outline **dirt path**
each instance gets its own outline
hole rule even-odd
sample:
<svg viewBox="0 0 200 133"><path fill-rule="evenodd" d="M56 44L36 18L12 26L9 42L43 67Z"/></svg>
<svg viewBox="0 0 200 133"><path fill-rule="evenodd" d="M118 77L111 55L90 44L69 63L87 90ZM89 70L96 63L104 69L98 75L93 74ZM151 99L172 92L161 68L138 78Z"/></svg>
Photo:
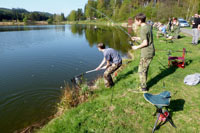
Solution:
<svg viewBox="0 0 200 133"><path fill-rule="evenodd" d="M192 29L182 28L181 27L181 32L182 32L191 36L192 36ZM199 35L200 37L200 34Z"/></svg>

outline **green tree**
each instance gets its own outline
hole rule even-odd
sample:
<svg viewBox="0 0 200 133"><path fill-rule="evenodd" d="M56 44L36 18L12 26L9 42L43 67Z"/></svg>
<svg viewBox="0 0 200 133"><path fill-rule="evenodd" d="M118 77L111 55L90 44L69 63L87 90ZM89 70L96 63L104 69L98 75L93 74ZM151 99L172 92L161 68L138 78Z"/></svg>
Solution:
<svg viewBox="0 0 200 133"><path fill-rule="evenodd" d="M199 15L200 13L200 2L199 0L198 12Z"/></svg>
<svg viewBox="0 0 200 133"><path fill-rule="evenodd" d="M130 0L124 0L119 10L119 14L117 16L119 21L120 20L129 20L127 19L131 16L130 12L131 14L131 7Z"/></svg>
<svg viewBox="0 0 200 133"><path fill-rule="evenodd" d="M61 15L57 14L56 15L55 13L53 19L55 20L53 21L57 23L62 22L62 18Z"/></svg>
<svg viewBox="0 0 200 133"><path fill-rule="evenodd" d="M47 20L48 24L53 24L53 17L51 17Z"/></svg>
<svg viewBox="0 0 200 133"><path fill-rule="evenodd" d="M39 21L40 19L40 14L36 12L32 12L29 16L30 20L35 21Z"/></svg>
<svg viewBox="0 0 200 133"><path fill-rule="evenodd" d="M69 15L68 18L69 21L76 21L77 15L76 11L74 10L72 10Z"/></svg>
<svg viewBox="0 0 200 133"><path fill-rule="evenodd" d="M61 21L65 21L65 18L64 13L61 13Z"/></svg>
<svg viewBox="0 0 200 133"><path fill-rule="evenodd" d="M23 19L24 24L26 25L28 21L28 17L26 15Z"/></svg>
<svg viewBox="0 0 200 133"><path fill-rule="evenodd" d="M27 10L19 8L8 9L4 8L0 8L0 21L4 20L2 19L9 21L14 20L19 21L23 21L23 20L26 16L28 20L37 21L44 21L48 19L48 18L52 16L53 15L49 13L39 12L28 12Z"/></svg>
<svg viewBox="0 0 200 133"><path fill-rule="evenodd" d="M114 20L115 20L117 15L119 12L119 10L121 6L121 1L119 0L110 0L110 5L109 3L112 13L111 15Z"/></svg>
<svg viewBox="0 0 200 133"><path fill-rule="evenodd" d="M79 8L77 11L77 20L80 20L78 21L83 20L83 14L82 9Z"/></svg>
<svg viewBox="0 0 200 133"><path fill-rule="evenodd" d="M105 0L97 0L97 10L98 10L102 12L104 12L106 8L106 5Z"/></svg>
<svg viewBox="0 0 200 133"><path fill-rule="evenodd" d="M96 11L93 9L91 8L95 8L96 10L97 5L97 1L93 0L88 0L88 2L85 7L85 17L90 20L94 17L96 17Z"/></svg>

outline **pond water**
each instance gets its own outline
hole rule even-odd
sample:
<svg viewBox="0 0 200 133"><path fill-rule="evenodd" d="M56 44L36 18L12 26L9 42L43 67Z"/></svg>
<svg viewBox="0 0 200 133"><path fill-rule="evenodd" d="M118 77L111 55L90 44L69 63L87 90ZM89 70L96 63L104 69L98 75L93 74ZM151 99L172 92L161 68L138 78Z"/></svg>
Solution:
<svg viewBox="0 0 200 133"><path fill-rule="evenodd" d="M0 26L0 132L5 133L9 133L26 127L41 120L46 118L54 113L55 113L55 108L60 98L62 90L60 86L64 86L64 81L71 85L70 79L83 72L96 68L103 58L103 54L99 52L96 46L98 42L103 42L109 47L116 49L122 56L125 56L127 51L130 47L127 42L128 38L126 34L118 28L112 27L106 27L90 25L49 25L45 26ZM91 73L86 75L87 80L92 80L103 73L103 71Z"/></svg>

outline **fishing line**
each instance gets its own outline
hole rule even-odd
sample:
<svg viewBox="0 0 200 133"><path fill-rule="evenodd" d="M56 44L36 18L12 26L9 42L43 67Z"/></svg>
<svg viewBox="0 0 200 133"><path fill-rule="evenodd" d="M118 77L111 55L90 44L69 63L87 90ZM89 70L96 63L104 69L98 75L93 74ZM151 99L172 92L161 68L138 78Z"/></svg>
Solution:
<svg viewBox="0 0 200 133"><path fill-rule="evenodd" d="M113 23L116 24L115 22L103 13L100 11L92 7L88 6L90 8L94 10L102 15L108 20ZM120 28L123 32L124 30L124 34L125 32L131 39L132 36L120 26L119 25L115 25L119 27L117 28Z"/></svg>
<svg viewBox="0 0 200 133"><path fill-rule="evenodd" d="M107 20L114 24L116 24L116 26L120 29L127 35L128 35L129 38L132 38L132 36L120 26L118 25L111 19L106 15L100 11L92 7L88 6L90 8L94 10L98 13L99 13L104 16ZM134 41L129 41L129 43L132 47L134 44L132 42ZM136 41L133 42L136 42L138 44L140 43Z"/></svg>

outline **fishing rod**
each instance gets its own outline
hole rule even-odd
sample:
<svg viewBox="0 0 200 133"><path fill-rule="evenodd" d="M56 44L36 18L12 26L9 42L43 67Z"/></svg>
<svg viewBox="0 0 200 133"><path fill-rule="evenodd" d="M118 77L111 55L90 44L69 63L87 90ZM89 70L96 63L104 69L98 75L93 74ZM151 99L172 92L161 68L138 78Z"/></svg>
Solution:
<svg viewBox="0 0 200 133"><path fill-rule="evenodd" d="M177 52L183 52L183 51L177 50L165 50L159 49L155 49L155 51L165 52L169 53L166 55L170 56L172 53ZM185 53L192 53L192 51L184 51Z"/></svg>
<svg viewBox="0 0 200 133"><path fill-rule="evenodd" d="M81 77L85 74L86 74L90 73L95 72L100 70L92 69L94 70L90 70L75 76L71 79L72 82L76 84L77 84L81 83L80 78ZM104 68L99 69L102 70L106 68Z"/></svg>
<svg viewBox="0 0 200 133"><path fill-rule="evenodd" d="M96 69L88 71L87 71L79 75L78 75L71 79L71 81L77 84L77 83L81 83L79 81L79 78L83 76L85 74L97 71L99 70L94 70ZM128 36L131 40L130 39L129 44L132 46L134 46L133 41L134 42L138 44L140 43L136 41L137 40L132 41L131 37L132 39L132 37L128 32L124 30L121 26L117 25L116 26L120 29L127 35L128 35ZM110 20L110 22L115 24L115 22L106 15L100 11L90 6L87 6L90 8L94 10L98 13L99 13L105 17L109 22ZM101 69L103 69L102 67Z"/></svg>
<svg viewBox="0 0 200 133"><path fill-rule="evenodd" d="M79 77L85 74L87 74L93 72L99 71L99 70L93 69L94 70L90 70L80 74L80 75L75 76L75 77ZM100 68L101 71L102 70L106 68L104 68Z"/></svg>
<svg viewBox="0 0 200 133"><path fill-rule="evenodd" d="M106 15L100 11L94 8L95 7L87 6L90 8L94 10L102 15L109 21L112 23L117 24L115 22ZM119 25L115 25L120 29L127 35L128 35L128 37L132 40L131 37L132 39L132 36L120 26ZM137 43L138 44L140 43L136 41L130 41L129 40L129 44L132 46L134 46L133 42Z"/></svg>
<svg viewBox="0 0 200 133"><path fill-rule="evenodd" d="M168 52L182 52L184 51L176 50L167 50L159 49L155 49L155 51ZM192 53L192 51L187 51L187 50L184 52L188 53Z"/></svg>

